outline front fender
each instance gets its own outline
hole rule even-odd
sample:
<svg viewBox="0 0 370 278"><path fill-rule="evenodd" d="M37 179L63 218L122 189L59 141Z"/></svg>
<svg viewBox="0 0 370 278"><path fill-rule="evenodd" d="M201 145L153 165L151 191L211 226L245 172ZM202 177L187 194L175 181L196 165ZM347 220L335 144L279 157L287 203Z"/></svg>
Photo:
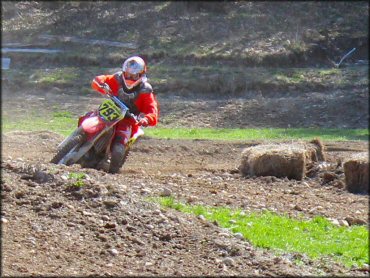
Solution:
<svg viewBox="0 0 370 278"><path fill-rule="evenodd" d="M81 125L85 133L90 137L91 137L97 134L102 131L105 127L106 125L102 119L98 116L92 116L94 117L89 117L82 122Z"/></svg>

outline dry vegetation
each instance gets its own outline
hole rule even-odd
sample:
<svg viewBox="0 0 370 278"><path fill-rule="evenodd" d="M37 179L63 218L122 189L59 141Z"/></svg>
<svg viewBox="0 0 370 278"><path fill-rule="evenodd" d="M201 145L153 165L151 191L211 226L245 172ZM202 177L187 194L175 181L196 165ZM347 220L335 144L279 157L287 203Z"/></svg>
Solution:
<svg viewBox="0 0 370 278"><path fill-rule="evenodd" d="M139 46L137 51L152 61L164 60L181 61L189 63L213 64L216 60L228 64L238 64L242 61L247 65L275 66L327 64L331 60L338 62L343 53L354 47L359 48L353 58L367 57L368 5L365 1L349 2L221 2L216 4L205 2L87 2L11 2L3 1L3 39L9 42L17 38L22 38L22 42L40 43L38 36L42 34L63 35L134 43ZM130 50L111 48L104 51L104 56L109 64L117 58L130 54ZM96 46L89 49L90 55L101 55L102 49ZM83 52L85 47L78 45L79 51ZM67 45L66 49L73 48L73 45Z"/></svg>
<svg viewBox="0 0 370 278"><path fill-rule="evenodd" d="M239 169L244 176L265 176L286 177L290 179L302 180L306 176L306 172L311 168L314 162L325 161L325 155L322 142L315 140L310 143L300 142L296 142L273 144L263 144L247 148L243 152L241 162Z"/></svg>
<svg viewBox="0 0 370 278"><path fill-rule="evenodd" d="M346 159L344 163L344 171L346 179L347 191L354 193L369 192L369 152L363 152L358 154L355 154Z"/></svg>

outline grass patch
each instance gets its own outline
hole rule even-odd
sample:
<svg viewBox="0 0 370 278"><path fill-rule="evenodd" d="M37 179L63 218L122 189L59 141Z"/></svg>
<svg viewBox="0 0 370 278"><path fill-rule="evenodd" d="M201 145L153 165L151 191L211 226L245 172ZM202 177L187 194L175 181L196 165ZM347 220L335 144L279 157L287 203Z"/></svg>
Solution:
<svg viewBox="0 0 370 278"><path fill-rule="evenodd" d="M289 140L291 139L296 140L300 139L305 140L310 140L318 137L323 140L345 141L346 140L368 140L369 136L369 131L366 129L331 129L309 128L291 128L287 129L277 128L265 128L259 129L255 128L237 129L218 129L196 128L159 128L147 129L145 131L148 136L156 138L181 139L204 139L213 140L217 139L222 140Z"/></svg>
<svg viewBox="0 0 370 278"><path fill-rule="evenodd" d="M2 117L2 131L5 132L17 130L28 131L37 131L46 130L55 132L61 134L65 136L69 135L77 126L77 118L72 116L69 112L55 112L53 115L45 117L40 117L36 116L27 118L22 118L15 120L5 116Z"/></svg>
<svg viewBox="0 0 370 278"><path fill-rule="evenodd" d="M369 264L369 247L368 230L363 226L339 227L332 224L326 219L318 216L310 220L305 220L293 219L286 216L280 216L274 213L268 212L247 214L240 210L235 210L225 207L210 207L198 205L186 205L176 201L171 197L161 197L149 199L165 207L175 209L182 212L198 215L203 215L208 221L216 221L222 227L230 229L234 233L240 233L255 246L274 250L278 252L294 252L303 253L313 259L319 259L323 257L329 257L343 264L347 267Z"/></svg>
<svg viewBox="0 0 370 278"><path fill-rule="evenodd" d="M286 91L290 90L297 94L311 90L320 90L345 88L349 86L368 86L368 71L367 66L360 66L353 68L334 69L328 68L250 68L246 71L244 67L224 65L220 68L218 64L209 63L205 65L196 65L161 63L152 63L149 70L149 79L157 93L167 94L179 89L193 91L194 86L193 82L194 78L211 81L197 83L197 91L201 94L211 93L215 95L224 95L226 86L228 94L241 95L246 91L260 90L265 93L274 90ZM55 87L66 88L74 88L80 92L81 88L90 88L91 80L97 75L117 72L120 68L104 68L87 65L83 67L61 66L56 68L42 69L27 68L26 70L10 69L4 72L2 78L13 90L15 86L46 89ZM61 60L65 61L67 57L62 56Z"/></svg>
<svg viewBox="0 0 370 278"><path fill-rule="evenodd" d="M67 178L72 181L68 184L71 186L77 187L81 187L85 186L85 184L84 180L86 179L86 175L85 173L73 172L71 173L69 173Z"/></svg>
<svg viewBox="0 0 370 278"><path fill-rule="evenodd" d="M172 128L157 127L145 129L145 135L153 138L174 139L187 139L192 140L196 139L213 140L311 140L315 138L320 138L321 140L334 141L359 140L369 140L369 130L365 129L331 129L309 128L291 128L287 129L275 128L264 128L260 129L256 128L238 129L222 129L200 128ZM49 130L67 136L77 127L77 117L68 112L55 112L47 117L41 117L30 115L16 120L12 119L7 116L3 116L2 121L2 131L6 132L14 130L32 131Z"/></svg>

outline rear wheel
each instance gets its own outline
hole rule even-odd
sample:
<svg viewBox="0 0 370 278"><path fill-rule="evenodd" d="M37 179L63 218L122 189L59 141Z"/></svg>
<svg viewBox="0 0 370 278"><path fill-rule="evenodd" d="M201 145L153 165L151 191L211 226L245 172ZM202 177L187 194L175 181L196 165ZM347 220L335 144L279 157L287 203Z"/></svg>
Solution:
<svg viewBox="0 0 370 278"><path fill-rule="evenodd" d="M50 162L53 163L58 164L60 160L64 158L64 156L68 154L74 147L82 143L86 140L86 136L84 134L80 134L76 136L69 139L64 145L51 160Z"/></svg>

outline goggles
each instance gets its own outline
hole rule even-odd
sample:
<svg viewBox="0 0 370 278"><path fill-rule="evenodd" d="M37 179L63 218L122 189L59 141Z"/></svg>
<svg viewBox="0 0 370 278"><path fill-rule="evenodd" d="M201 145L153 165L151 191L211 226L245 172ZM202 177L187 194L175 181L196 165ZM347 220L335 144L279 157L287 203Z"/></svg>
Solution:
<svg viewBox="0 0 370 278"><path fill-rule="evenodd" d="M141 75L140 73L134 73L124 72L124 78L130 80L136 81L140 79Z"/></svg>

